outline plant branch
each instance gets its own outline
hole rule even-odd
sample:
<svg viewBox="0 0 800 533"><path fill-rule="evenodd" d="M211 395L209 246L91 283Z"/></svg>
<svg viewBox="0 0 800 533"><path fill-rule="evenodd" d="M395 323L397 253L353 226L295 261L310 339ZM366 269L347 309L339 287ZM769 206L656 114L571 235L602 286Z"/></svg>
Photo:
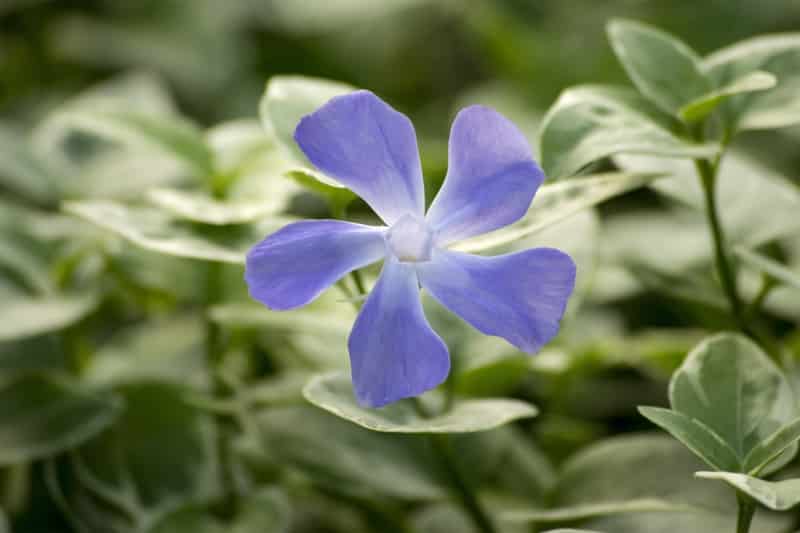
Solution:
<svg viewBox="0 0 800 533"><path fill-rule="evenodd" d="M737 491L737 500L738 508L736 533L749 533L751 524L756 508L755 504L750 497L743 494Z"/></svg>

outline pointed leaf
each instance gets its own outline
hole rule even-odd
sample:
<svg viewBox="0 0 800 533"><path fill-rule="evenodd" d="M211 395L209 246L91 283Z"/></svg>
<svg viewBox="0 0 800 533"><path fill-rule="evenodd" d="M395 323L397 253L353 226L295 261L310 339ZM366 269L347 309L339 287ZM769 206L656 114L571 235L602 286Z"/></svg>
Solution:
<svg viewBox="0 0 800 533"><path fill-rule="evenodd" d="M55 374L28 374L13 378L0 385L0 464L5 465L15 464L49 457L78 446L104 430L120 415L122 404L118 398L109 394L89 392L66 378Z"/></svg>
<svg viewBox="0 0 800 533"><path fill-rule="evenodd" d="M650 183L661 175L657 174L639 174L611 173L583 177L545 185L541 187L527 213L517 222L504 228L486 234L461 241L451 247L456 250L467 252L480 252L511 243L540 231L580 211Z"/></svg>
<svg viewBox="0 0 800 533"><path fill-rule="evenodd" d="M697 99L711 90L711 83L701 70L700 59L687 45L673 36L648 25L628 20L614 20L608 26L608 33L611 44L617 56L634 84L643 95L669 114L676 115L683 106Z"/></svg>
<svg viewBox="0 0 800 533"><path fill-rule="evenodd" d="M276 213L282 210L286 205L288 198L273 197L269 199L235 200L218 200L207 194L176 189L159 188L148 191L148 199L156 206L181 218L191 221L214 225L222 225L241 224L254 221Z"/></svg>
<svg viewBox="0 0 800 533"><path fill-rule="evenodd" d="M639 412L649 420L667 431L689 448L692 452L714 468L720 470L738 470L741 464L735 453L719 436L698 420L692 419L678 412L660 408L650 407L639 407Z"/></svg>
<svg viewBox="0 0 800 533"><path fill-rule="evenodd" d="M736 247L734 250L735 255L744 263L766 274L775 280L781 283L792 287L796 289L800 289L800 273L796 273L780 263L770 258L742 247Z"/></svg>
<svg viewBox="0 0 800 533"><path fill-rule="evenodd" d="M342 373L333 373L314 377L306 386L303 391L305 398L316 406L365 428L375 431L393 433L465 433L489 430L503 425L518 419L535 417L538 411L534 406L517 400L503 399L460 400L455 402L451 410L443 414L427 418L420 415L409 401L403 401L378 409L370 409L359 406L356 402L349 376Z"/></svg>
<svg viewBox="0 0 800 533"><path fill-rule="evenodd" d="M677 136L670 131L670 119L636 93L626 88L587 85L575 87L565 90L547 114L543 122L540 141L541 162L546 175L552 179L572 175L590 163L615 154L624 153L650 154L666 157L689 158L713 157L720 148L715 144L697 144Z"/></svg>
<svg viewBox="0 0 800 533"><path fill-rule="evenodd" d="M777 431L756 445L747 456L745 460L744 469L748 474L756 476L772 461L777 458L788 449L796 445L797 441L800 440L800 418L798 418L777 430Z"/></svg>
<svg viewBox="0 0 800 533"><path fill-rule="evenodd" d="M690 512L698 509L689 505L676 503L658 499L643 498L617 502L590 503L553 509L507 511L500 516L503 521L519 523L554 523L573 522L608 515L632 513L657 512Z"/></svg>
<svg viewBox="0 0 800 533"><path fill-rule="evenodd" d="M79 321L93 310L99 303L98 295L93 293L87 293L78 295L67 295L40 297L35 298L24 296L5 298L0 309L0 342L30 337L59 330Z"/></svg>
<svg viewBox="0 0 800 533"><path fill-rule="evenodd" d="M726 126L731 130L758 129L767 129L788 126L800 122L800 33L781 34L757 37L743 41L717 51L704 59L703 64L706 72L715 82L718 87L725 86L746 75L756 71L764 71L774 75L778 82L776 87L767 91L744 94L728 99L721 107Z"/></svg>
<svg viewBox="0 0 800 533"><path fill-rule="evenodd" d="M735 80L723 87L712 91L684 105L679 111L680 118L688 123L695 122L703 119L717 108L723 102L729 98L740 94L767 90L776 86L777 80L772 74L761 71L755 71Z"/></svg>
<svg viewBox="0 0 800 533"><path fill-rule="evenodd" d="M723 481L743 492L770 509L778 511L785 511L800 503L800 479L792 479L774 482L763 480L743 474L728 472L706 472L702 471L696 473L696 477Z"/></svg>

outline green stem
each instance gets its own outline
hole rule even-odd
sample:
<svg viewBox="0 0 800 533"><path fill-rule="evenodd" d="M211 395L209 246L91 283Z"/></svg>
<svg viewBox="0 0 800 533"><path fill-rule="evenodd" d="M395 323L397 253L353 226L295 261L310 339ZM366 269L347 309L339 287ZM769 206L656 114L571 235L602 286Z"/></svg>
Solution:
<svg viewBox="0 0 800 533"><path fill-rule="evenodd" d="M724 293L728 301L735 322L742 331L747 332L747 327L742 310L742 304L738 292L735 274L731 265L726 249L726 242L721 223L720 223L716 201L715 188L718 165L705 160L696 160L695 164L700 180L704 194L706 213L713 243L716 267Z"/></svg>
<svg viewBox="0 0 800 533"><path fill-rule="evenodd" d="M748 306L745 312L745 316L749 318L752 317L756 317L759 313L768 295L777 284L774 279L767 275L762 275L762 281L759 291Z"/></svg>
<svg viewBox="0 0 800 533"><path fill-rule="evenodd" d="M737 492L738 511L736 533L749 533L751 524L756 508L755 503L747 496L739 492Z"/></svg>

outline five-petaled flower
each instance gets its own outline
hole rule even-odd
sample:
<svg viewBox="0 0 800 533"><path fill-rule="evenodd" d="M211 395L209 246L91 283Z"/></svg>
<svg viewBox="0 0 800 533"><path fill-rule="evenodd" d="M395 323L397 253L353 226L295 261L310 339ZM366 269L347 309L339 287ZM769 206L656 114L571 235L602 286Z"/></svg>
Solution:
<svg viewBox="0 0 800 533"><path fill-rule="evenodd" d="M307 157L318 169L358 194L387 225L378 227L333 220L309 220L293 223L268 236L248 253L245 275L252 297L274 310L289 310L306 304L347 273L383 259L384 264L379 278L358 315L348 341L355 395L361 405L376 407L419 394L440 384L447 377L450 365L448 349L426 320L419 296L420 286L442 305L485 334L502 337L524 352L535 353L556 334L575 280L575 265L567 254L547 247L492 257L480 257L447 249L455 242L509 225L524 215L544 177L522 133L509 121L488 107L474 106L463 109L453 122L449 143L449 169L440 191L425 214L424 186L415 133L410 120L367 90L336 97L299 122L294 138Z"/></svg>

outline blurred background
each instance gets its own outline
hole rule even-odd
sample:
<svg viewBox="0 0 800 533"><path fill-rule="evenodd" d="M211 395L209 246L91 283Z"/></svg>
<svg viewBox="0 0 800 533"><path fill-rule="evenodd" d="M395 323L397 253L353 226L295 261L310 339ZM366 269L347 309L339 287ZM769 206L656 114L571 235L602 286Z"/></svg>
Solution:
<svg viewBox="0 0 800 533"><path fill-rule="evenodd" d="M43 165L29 158L28 141L40 155L61 132L49 118L61 111L113 99L124 108L183 117L203 130L225 123L244 126L209 131L210 144L228 157L227 146L258 135L259 102L272 75L295 74L332 79L371 90L411 117L418 133L426 177L435 185L445 176L449 122L460 107L474 102L493 106L517 123L536 147L539 122L562 89L578 83L629 83L606 40L605 25L613 17L635 18L676 34L702 55L758 34L800 30L799 0L0 0L0 297L23 304L0 319L0 371L69 369L86 387L109 386L124 397L130 412L120 423L136 452L134 468L152 490L144 509L160 509L160 475L181 462L187 447L206 466L205 434L195 424L215 408L180 404L150 428L147 418L177 399L172 390L132 383L143 376L203 391L212 388L199 366L208 364L202 346L223 344L233 398L245 389L251 402L272 406L257 415L269 425L270 458L244 438L239 443L251 476L285 484L292 506L306 513L291 531L406 531L386 524L429 487L413 476L428 468L405 456L408 443L363 435L305 405L297 392L310 373L346 365L345 337L353 311L331 298L294 323L256 314L249 305L239 266L186 259L224 256L216 247L196 255L158 251L163 213L149 212L141 232L123 242L58 213L62 200L113 199L140 206L150 185L207 186L202 177L189 179L158 151L113 152L111 161L83 137L70 138L62 154ZM466 459L505 448L511 434L518 463L486 462L476 481L536 500L556 478L554 467L580 448L607 436L653 428L634 411L637 404L664 404L667 377L702 334L731 326L719 288L713 281L707 230L699 213L669 208L681 191L645 189L573 218L524 244L558 245L571 252L584 272L562 336L533 362L494 340L481 338L434 309L430 313L461 366L453 387L465 395L508 395L536 401L543 415L505 435L461 443ZM780 204L787 186L800 185L800 129L747 133L737 138L735 150L748 158L731 162L732 172L781 185L742 188L736 179L723 191L724 219L734 234L770 217L797 224L796 204ZM14 466L1 469L0 497L17 531L69 531L64 508L105 525L110 518L74 495L80 494L62 457L43 465L23 451ZM218 243L254 243L273 226L250 224L257 216L209 227L206 217L177 208L163 197L155 203L182 221L176 226ZM770 330L800 353L796 324L800 306L793 293L776 289L764 305ZM288 182L263 194L283 202L270 213L324 216L325 205ZM425 514L410 532L471 531L438 511ZM777 244L766 238L769 254L797 267L800 263L798 232ZM185 501L205 501L208 483L188 465L175 476L195 493ZM362 457L343 444L319 465L329 451L317 443L338 434L353 442L363 438ZM26 301L63 294L103 294L90 302L59 299L44 311ZM296 473L275 475L287 463L312 480L314 491L297 491ZM361 484L384 500L374 507L363 494L339 493L345 484ZM400 464L376 479L349 464ZM744 272L743 291L750 299L760 290L758 272ZM115 517L113 532L156 531ZM523 482L492 470L492 464L526 471ZM691 479L691 457L681 456L689 474L666 492L680 493ZM263 174L255 172L233 196L246 197ZM124 218L131 213L101 212L84 218ZM30 179L51 172L52 190ZM67 497L54 504L53 478ZM643 465L652 443L636 444ZM191 423L188 434L163 429ZM10 324L31 324L21 335ZM221 422L220 433L240 436ZM364 205L354 204L355 216L365 215ZM299 416L309 425L302 431L295 427ZM89 446L86 456L105 457ZM409 469L411 481L395 477ZM128 243L138 238L146 252ZM159 446L172 438L178 447Z"/></svg>

